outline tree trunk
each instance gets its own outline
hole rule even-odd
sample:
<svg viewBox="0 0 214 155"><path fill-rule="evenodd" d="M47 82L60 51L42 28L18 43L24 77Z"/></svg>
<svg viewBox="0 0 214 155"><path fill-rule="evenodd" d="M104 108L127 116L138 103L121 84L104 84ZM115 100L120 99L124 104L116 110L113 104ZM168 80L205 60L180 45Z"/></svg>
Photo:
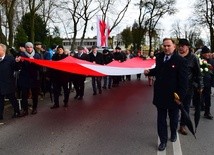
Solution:
<svg viewBox="0 0 214 155"><path fill-rule="evenodd" d="M30 40L33 44L34 43L35 35L35 31L34 33L35 27L35 13L36 12L32 11L31 16L31 35Z"/></svg>
<svg viewBox="0 0 214 155"><path fill-rule="evenodd" d="M210 41L211 47L211 51L214 52L214 31L213 27L210 27Z"/></svg>
<svg viewBox="0 0 214 155"><path fill-rule="evenodd" d="M77 32L76 28L77 30L77 25L74 25L74 32L72 40L71 49L73 52L76 48L76 40Z"/></svg>
<svg viewBox="0 0 214 155"><path fill-rule="evenodd" d="M87 31L88 20L85 20L85 23L82 35L80 44L82 45L83 43L83 41L85 37L86 29Z"/></svg>

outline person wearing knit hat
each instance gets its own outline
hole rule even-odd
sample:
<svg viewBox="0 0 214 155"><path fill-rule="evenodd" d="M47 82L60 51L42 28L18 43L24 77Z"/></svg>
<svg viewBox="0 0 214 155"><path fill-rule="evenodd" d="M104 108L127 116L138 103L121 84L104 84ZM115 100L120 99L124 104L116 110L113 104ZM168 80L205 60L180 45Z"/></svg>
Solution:
<svg viewBox="0 0 214 155"><path fill-rule="evenodd" d="M210 49L206 46L205 46L201 48L201 54L211 53Z"/></svg>
<svg viewBox="0 0 214 155"><path fill-rule="evenodd" d="M204 108L204 117L211 120L213 119L213 117L210 112L211 102L211 88L213 85L213 74L214 60L211 58L210 57L211 52L209 48L207 46L203 46L205 47L202 47L201 52L201 58L207 61L207 62L210 66L206 69L209 71L203 71L203 79L204 87L202 93L202 97L203 99L202 104Z"/></svg>
<svg viewBox="0 0 214 155"><path fill-rule="evenodd" d="M20 61L20 59L19 59L22 68L21 68L19 76L19 81L21 92L21 101L23 113L24 116L28 115L28 102L29 92L31 92L32 93L33 107L31 114L35 114L37 113L38 97L40 89L40 84L39 75L40 67L34 64L30 63L26 61ZM33 49L34 45L30 42L26 42L25 45L25 47L26 51L20 52L20 56L23 57L33 59L41 59L41 57L39 53L35 52L34 47Z"/></svg>
<svg viewBox="0 0 214 155"><path fill-rule="evenodd" d="M32 47L33 49L34 46L32 42L26 42L25 45L25 47Z"/></svg>
<svg viewBox="0 0 214 155"><path fill-rule="evenodd" d="M69 91L68 84L70 80L70 75L69 73L57 70L51 70L50 75L50 76L52 80L53 86L54 104L54 105L49 108L54 109L59 108L59 99L61 91L61 88L63 88L64 97L63 101L64 103L64 107L67 107L68 105L69 95ZM58 45L57 47L57 51L52 57L52 61L57 61L67 58L65 57L69 56L64 53L64 47L62 45Z"/></svg>

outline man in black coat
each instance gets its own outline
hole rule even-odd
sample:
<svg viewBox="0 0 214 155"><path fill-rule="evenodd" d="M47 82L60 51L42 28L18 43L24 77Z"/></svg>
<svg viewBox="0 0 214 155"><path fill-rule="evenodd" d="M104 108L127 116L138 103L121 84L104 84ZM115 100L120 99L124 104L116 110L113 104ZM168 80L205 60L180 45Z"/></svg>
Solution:
<svg viewBox="0 0 214 155"><path fill-rule="evenodd" d="M204 116L206 118L212 120L213 118L213 117L210 112L211 102L211 88L213 84L213 80L214 76L213 75L214 61L211 57L211 51L207 46L203 46L201 52L201 58L207 61L208 65L211 65L207 68L207 72L205 68L204 68L202 72L203 78L204 90L203 88L202 95L202 106L203 104L205 109Z"/></svg>
<svg viewBox="0 0 214 155"><path fill-rule="evenodd" d="M68 84L70 80L70 73L53 69L51 69L50 72L50 77L52 81L53 86L54 104L52 107L49 108L54 109L59 108L59 97L61 92L61 88L63 88L64 98L63 103L64 101L64 107L67 107L68 105L69 95L69 91ZM65 57L69 56L64 53L64 47L61 45L59 45L58 44L56 53L53 55L52 60L53 61L57 61L67 58Z"/></svg>
<svg viewBox="0 0 214 155"><path fill-rule="evenodd" d="M85 83L84 83L86 79L86 75L83 75L73 74L73 78L72 78L73 80L74 88L76 92L76 97L75 95L74 99L82 100L84 95ZM78 49L78 53L76 53L74 54L74 58L80 59L83 60L89 61L89 57L88 54L84 53L84 48L81 46L79 46Z"/></svg>
<svg viewBox="0 0 214 155"><path fill-rule="evenodd" d="M41 59L40 54L35 52L33 44L31 42L27 42L26 44L25 42L25 47L26 51L21 52L20 55L21 57L17 57L16 60L16 61L20 63L21 68L19 76L19 83L21 91L21 98L22 98L21 102L24 116L28 115L28 106L29 92L31 92L33 104L33 108L31 114L37 114L38 98L39 93L40 89L40 76L39 72L40 70L40 66L37 65L29 62L27 61L20 61L22 56L23 57L25 58L36 59Z"/></svg>
<svg viewBox="0 0 214 155"><path fill-rule="evenodd" d="M178 94L181 100L181 102L186 95L186 93L188 86L188 72L187 61L175 52L176 46L174 42L171 38L164 38L163 41L163 46L164 52L159 54L156 59L156 67L152 69L143 71L146 76L155 76L154 89L154 94L153 103L157 108L158 115L157 116L158 135L160 139L160 145L158 146L158 150L161 151L165 150L167 142L168 137L167 128L167 113L168 113L170 121L171 139L170 137L171 142L175 142L177 139L177 130L179 115L179 110L178 106L174 100L174 91Z"/></svg>
<svg viewBox="0 0 214 155"><path fill-rule="evenodd" d="M113 61L113 57L112 53L109 53L111 52L107 49L104 49L103 52L103 59L104 65L106 65ZM104 76L103 79L103 87L101 88L106 89L107 89L107 84L109 89L110 89L112 84L112 76Z"/></svg>
<svg viewBox="0 0 214 155"><path fill-rule="evenodd" d="M179 39L178 47L178 53L188 61L188 77L189 81L188 84L188 88L187 93L183 101L184 108L189 115L191 101L193 96L194 89L197 89L197 94L199 97L201 93L203 88L202 74L201 74L199 61L197 57L190 49L190 44L188 40L183 38L181 39ZM180 125L179 132L184 135L187 135L187 131L185 127L185 122L184 118L185 118L183 114L181 114Z"/></svg>
<svg viewBox="0 0 214 155"><path fill-rule="evenodd" d="M14 109L14 113L13 118L21 116L20 115L19 106L16 98L15 95L16 88L15 83L14 71L19 69L16 67L16 63L14 58L12 56L6 55L6 47L4 44L0 44L0 74L1 72L0 81L0 120L4 119L3 118L4 104L4 98L5 96L8 98Z"/></svg>
<svg viewBox="0 0 214 155"><path fill-rule="evenodd" d="M104 65L103 56L103 54L99 52L98 53L98 49L97 46L93 45L95 46L92 46L92 51L93 52L89 53L89 61L95 64L97 64ZM99 94L102 94L101 83L102 77L98 77L94 76L93 78L92 76L92 81L93 95L96 95L97 93L97 89L99 92Z"/></svg>
<svg viewBox="0 0 214 155"><path fill-rule="evenodd" d="M125 58L122 52L121 53L121 48L117 46L115 49L115 51L113 53L113 59L119 62L121 62L125 61ZM119 86L119 82L121 81L123 75L121 76L112 76L113 80L112 87L118 87Z"/></svg>

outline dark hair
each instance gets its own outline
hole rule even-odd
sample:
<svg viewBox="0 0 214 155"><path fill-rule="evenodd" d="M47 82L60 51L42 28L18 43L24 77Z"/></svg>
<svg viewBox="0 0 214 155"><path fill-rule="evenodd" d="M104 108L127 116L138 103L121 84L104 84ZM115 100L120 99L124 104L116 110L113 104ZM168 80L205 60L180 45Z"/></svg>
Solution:
<svg viewBox="0 0 214 155"><path fill-rule="evenodd" d="M42 47L44 50L47 50L46 45L43 44Z"/></svg>
<svg viewBox="0 0 214 155"><path fill-rule="evenodd" d="M179 40L178 45L183 45L190 46L190 44L188 40L184 38L180 39Z"/></svg>
<svg viewBox="0 0 214 155"><path fill-rule="evenodd" d="M52 50L56 48L58 46L55 44L54 43L51 47Z"/></svg>
<svg viewBox="0 0 214 155"><path fill-rule="evenodd" d="M62 48L64 51L64 47L62 45L58 45L57 48L57 49Z"/></svg>
<svg viewBox="0 0 214 155"><path fill-rule="evenodd" d="M115 49L121 50L121 49L118 45Z"/></svg>
<svg viewBox="0 0 214 155"><path fill-rule="evenodd" d="M17 51L12 47L10 48L9 49L10 54L14 57L20 56L20 53Z"/></svg>
<svg viewBox="0 0 214 155"><path fill-rule="evenodd" d="M205 47L202 47L201 51L201 55L202 54L210 53L211 52L209 48L207 46L203 46Z"/></svg>
<svg viewBox="0 0 214 155"><path fill-rule="evenodd" d="M25 47L25 43L19 43L19 45L17 46L21 47Z"/></svg>
<svg viewBox="0 0 214 155"><path fill-rule="evenodd" d="M42 45L42 43L38 41L37 41L33 44L36 45Z"/></svg>

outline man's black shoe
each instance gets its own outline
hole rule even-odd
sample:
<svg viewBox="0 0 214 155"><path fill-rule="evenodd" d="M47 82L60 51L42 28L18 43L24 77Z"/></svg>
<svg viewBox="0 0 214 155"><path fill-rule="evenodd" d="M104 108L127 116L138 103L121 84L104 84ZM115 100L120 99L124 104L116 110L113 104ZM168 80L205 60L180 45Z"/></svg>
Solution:
<svg viewBox="0 0 214 155"><path fill-rule="evenodd" d="M102 94L102 90L99 90L99 94Z"/></svg>
<svg viewBox="0 0 214 155"><path fill-rule="evenodd" d="M14 118L22 117L23 116L19 113L13 113L15 114L11 117Z"/></svg>
<svg viewBox="0 0 214 155"><path fill-rule="evenodd" d="M59 108L59 105L52 105L54 106L50 107L50 109L54 109Z"/></svg>
<svg viewBox="0 0 214 155"><path fill-rule="evenodd" d="M172 135L170 139L171 142L175 142L177 139L177 135Z"/></svg>
<svg viewBox="0 0 214 155"><path fill-rule="evenodd" d="M84 97L80 96L79 95L78 100L82 100L83 98Z"/></svg>
<svg viewBox="0 0 214 155"><path fill-rule="evenodd" d="M158 145L158 150L161 151L165 150L166 146L166 143L160 143L159 147Z"/></svg>
<svg viewBox="0 0 214 155"><path fill-rule="evenodd" d="M209 113L206 114L205 112L204 117L211 120L213 119L213 116Z"/></svg>
<svg viewBox="0 0 214 155"><path fill-rule="evenodd" d="M73 98L76 99L78 98L78 95L77 95Z"/></svg>
<svg viewBox="0 0 214 155"><path fill-rule="evenodd" d="M68 104L64 104L64 107L68 107Z"/></svg>
<svg viewBox="0 0 214 155"><path fill-rule="evenodd" d="M23 117L28 115L28 110L24 110L20 115L20 117Z"/></svg>
<svg viewBox="0 0 214 155"><path fill-rule="evenodd" d="M37 109L33 109L31 113L33 115L37 114Z"/></svg>

